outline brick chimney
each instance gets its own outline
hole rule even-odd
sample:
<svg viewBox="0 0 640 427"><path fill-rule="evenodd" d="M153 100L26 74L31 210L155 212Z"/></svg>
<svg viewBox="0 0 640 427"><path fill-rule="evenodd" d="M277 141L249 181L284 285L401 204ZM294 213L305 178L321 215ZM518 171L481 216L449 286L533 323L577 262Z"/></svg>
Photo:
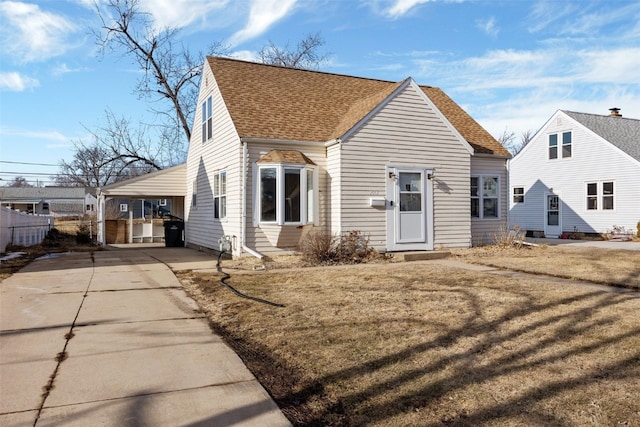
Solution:
<svg viewBox="0 0 640 427"><path fill-rule="evenodd" d="M614 107L609 109L610 113L610 116L615 117L621 117L623 116L619 113L620 109L621 108L616 108Z"/></svg>

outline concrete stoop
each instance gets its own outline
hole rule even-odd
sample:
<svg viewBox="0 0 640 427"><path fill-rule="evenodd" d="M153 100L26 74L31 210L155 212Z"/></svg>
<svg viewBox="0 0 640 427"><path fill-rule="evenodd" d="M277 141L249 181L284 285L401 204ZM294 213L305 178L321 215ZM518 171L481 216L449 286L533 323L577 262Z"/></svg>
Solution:
<svg viewBox="0 0 640 427"><path fill-rule="evenodd" d="M423 251L419 252L407 252L402 254L404 261L413 261L430 260L443 259L448 257L451 253L448 251Z"/></svg>

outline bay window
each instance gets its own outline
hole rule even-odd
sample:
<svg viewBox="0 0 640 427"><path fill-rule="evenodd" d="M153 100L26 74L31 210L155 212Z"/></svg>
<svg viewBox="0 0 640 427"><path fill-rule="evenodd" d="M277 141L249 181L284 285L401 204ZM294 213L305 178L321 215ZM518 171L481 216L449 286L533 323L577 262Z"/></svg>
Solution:
<svg viewBox="0 0 640 427"><path fill-rule="evenodd" d="M281 225L288 224L295 224L300 225L314 222L316 201L315 186L315 169L310 165L294 165L277 164L273 165L260 165L258 169L259 183L259 191L257 199L258 204L259 222L264 223L273 223Z"/></svg>

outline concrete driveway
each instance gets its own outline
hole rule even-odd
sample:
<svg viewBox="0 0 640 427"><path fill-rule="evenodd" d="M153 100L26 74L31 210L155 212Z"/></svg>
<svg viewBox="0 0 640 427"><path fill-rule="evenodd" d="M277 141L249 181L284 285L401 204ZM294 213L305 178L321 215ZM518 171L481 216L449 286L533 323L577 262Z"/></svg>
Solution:
<svg viewBox="0 0 640 427"><path fill-rule="evenodd" d="M192 300L186 296L174 274L154 253L159 251L165 259L188 268L214 268L216 258L184 248L156 248L151 250L131 249L90 253L61 254L37 261L0 283L0 425L5 426L186 426L285 426L290 424L266 392L233 351L214 334Z"/></svg>

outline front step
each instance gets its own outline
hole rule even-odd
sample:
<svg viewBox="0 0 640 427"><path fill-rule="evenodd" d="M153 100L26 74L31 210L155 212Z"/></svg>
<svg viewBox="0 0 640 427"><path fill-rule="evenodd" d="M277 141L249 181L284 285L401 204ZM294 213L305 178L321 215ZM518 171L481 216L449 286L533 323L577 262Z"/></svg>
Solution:
<svg viewBox="0 0 640 427"><path fill-rule="evenodd" d="M403 254L404 261L412 261L431 260L447 258L451 253L448 251L422 251L420 252L408 252Z"/></svg>

